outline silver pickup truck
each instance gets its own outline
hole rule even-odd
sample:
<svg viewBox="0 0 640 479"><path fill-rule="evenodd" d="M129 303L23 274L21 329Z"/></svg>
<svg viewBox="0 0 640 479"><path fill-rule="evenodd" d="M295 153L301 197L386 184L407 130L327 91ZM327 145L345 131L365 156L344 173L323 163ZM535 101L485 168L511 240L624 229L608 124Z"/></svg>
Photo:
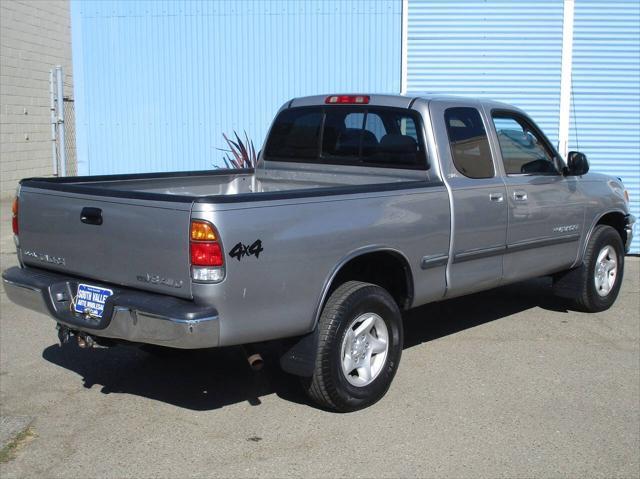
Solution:
<svg viewBox="0 0 640 479"><path fill-rule="evenodd" d="M524 112L503 103L439 96L335 95L295 98L279 109L254 169L62 178L35 178L22 180L14 206L13 228L20 266L3 271L5 292L13 302L55 318L62 343L74 336L82 347L124 341L178 348L208 348L282 340L281 367L300 378L310 397L323 407L346 412L366 407L384 396L398 368L403 346L402 310L539 276L552 274L556 291L580 309L595 312L609 308L616 299L623 276L624 256L631 242L634 219L629 213L627 194L620 179L590 172L584 154L571 151L565 163L542 132Z"/></svg>

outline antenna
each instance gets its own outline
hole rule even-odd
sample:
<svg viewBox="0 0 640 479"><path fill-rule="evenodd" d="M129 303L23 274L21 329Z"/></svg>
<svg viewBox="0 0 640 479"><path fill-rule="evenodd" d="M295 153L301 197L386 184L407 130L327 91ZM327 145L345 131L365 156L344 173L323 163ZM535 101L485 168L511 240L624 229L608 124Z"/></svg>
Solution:
<svg viewBox="0 0 640 479"><path fill-rule="evenodd" d="M575 106L575 99L573 85L573 73L572 71L571 78L571 92L570 90L571 101L573 113L573 117L575 137L576 144L576 148L579 152L580 150L579 144L578 129L578 125Z"/></svg>

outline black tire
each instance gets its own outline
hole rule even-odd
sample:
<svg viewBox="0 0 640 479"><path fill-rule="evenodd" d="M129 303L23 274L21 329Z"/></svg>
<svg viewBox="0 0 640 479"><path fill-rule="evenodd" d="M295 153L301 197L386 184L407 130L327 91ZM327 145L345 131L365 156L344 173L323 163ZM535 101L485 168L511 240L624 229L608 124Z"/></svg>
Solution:
<svg viewBox="0 0 640 479"><path fill-rule="evenodd" d="M384 396L393 380L401 357L403 345L403 328L400 310L391 295L381 287L372 284L354 281L350 281L339 286L330 297L323 309L319 323L319 339L313 376L303 381L307 393L311 399L321 407L341 412L354 411L372 405ZM372 383L356 387L348 381L342 367L342 347L347 331L356 319L371 312L383 320L386 327L387 341L386 355L376 376L372 375Z"/></svg>
<svg viewBox="0 0 640 479"><path fill-rule="evenodd" d="M586 312L599 312L609 309L617 298L623 278L624 268L624 248L621 236L613 227L605 225L596 225L587 244L582 267L575 270L559 275L556 281L556 288L559 295L571 299L576 309ZM605 293L601 289L599 294L595 279L598 269L598 257L606 247L611 247L614 251L615 260L617 264L617 270L615 276L615 281L609 290Z"/></svg>

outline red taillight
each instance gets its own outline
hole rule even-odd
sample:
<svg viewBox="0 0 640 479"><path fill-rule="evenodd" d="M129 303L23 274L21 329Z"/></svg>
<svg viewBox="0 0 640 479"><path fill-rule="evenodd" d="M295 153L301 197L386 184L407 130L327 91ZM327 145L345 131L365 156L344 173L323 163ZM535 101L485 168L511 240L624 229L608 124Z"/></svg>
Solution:
<svg viewBox="0 0 640 479"><path fill-rule="evenodd" d="M19 234L18 217L19 210L18 197L15 197L15 198L12 205L12 226L13 234L17 236Z"/></svg>
<svg viewBox="0 0 640 479"><path fill-rule="evenodd" d="M191 242L191 263L195 266L204 266L219 267L224 265L224 259L220 245L216 242Z"/></svg>
<svg viewBox="0 0 640 479"><path fill-rule="evenodd" d="M365 95L334 95L326 97L325 101L326 104L368 104L371 96Z"/></svg>
<svg viewBox="0 0 640 479"><path fill-rule="evenodd" d="M191 264L195 266L220 267L224 266L224 257L217 233L214 227L210 222L201 220L192 220L190 227L190 250Z"/></svg>

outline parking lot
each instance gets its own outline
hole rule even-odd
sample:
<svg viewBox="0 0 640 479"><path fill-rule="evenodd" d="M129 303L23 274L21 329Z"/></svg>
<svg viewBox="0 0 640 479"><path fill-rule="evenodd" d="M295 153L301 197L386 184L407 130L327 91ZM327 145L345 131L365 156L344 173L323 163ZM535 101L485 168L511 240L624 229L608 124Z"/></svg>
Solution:
<svg viewBox="0 0 640 479"><path fill-rule="evenodd" d="M15 457L0 465L2 477L369 477L636 477L640 476L640 290L638 258L628 258L623 286L617 304L607 312L590 315L566 310L550 293L550 283L545 278L420 308L405 315L406 344L399 372L387 396L371 408L351 414L334 414L310 406L293 378L279 371L269 356L263 372L251 372L239 349L187 352L159 359L133 347L81 350L76 345L59 348L53 320L9 304L3 291L0 304L0 377L2 417L28 416L33 434L11 453ZM2 268L17 264L6 216L10 205L2 203Z"/></svg>

